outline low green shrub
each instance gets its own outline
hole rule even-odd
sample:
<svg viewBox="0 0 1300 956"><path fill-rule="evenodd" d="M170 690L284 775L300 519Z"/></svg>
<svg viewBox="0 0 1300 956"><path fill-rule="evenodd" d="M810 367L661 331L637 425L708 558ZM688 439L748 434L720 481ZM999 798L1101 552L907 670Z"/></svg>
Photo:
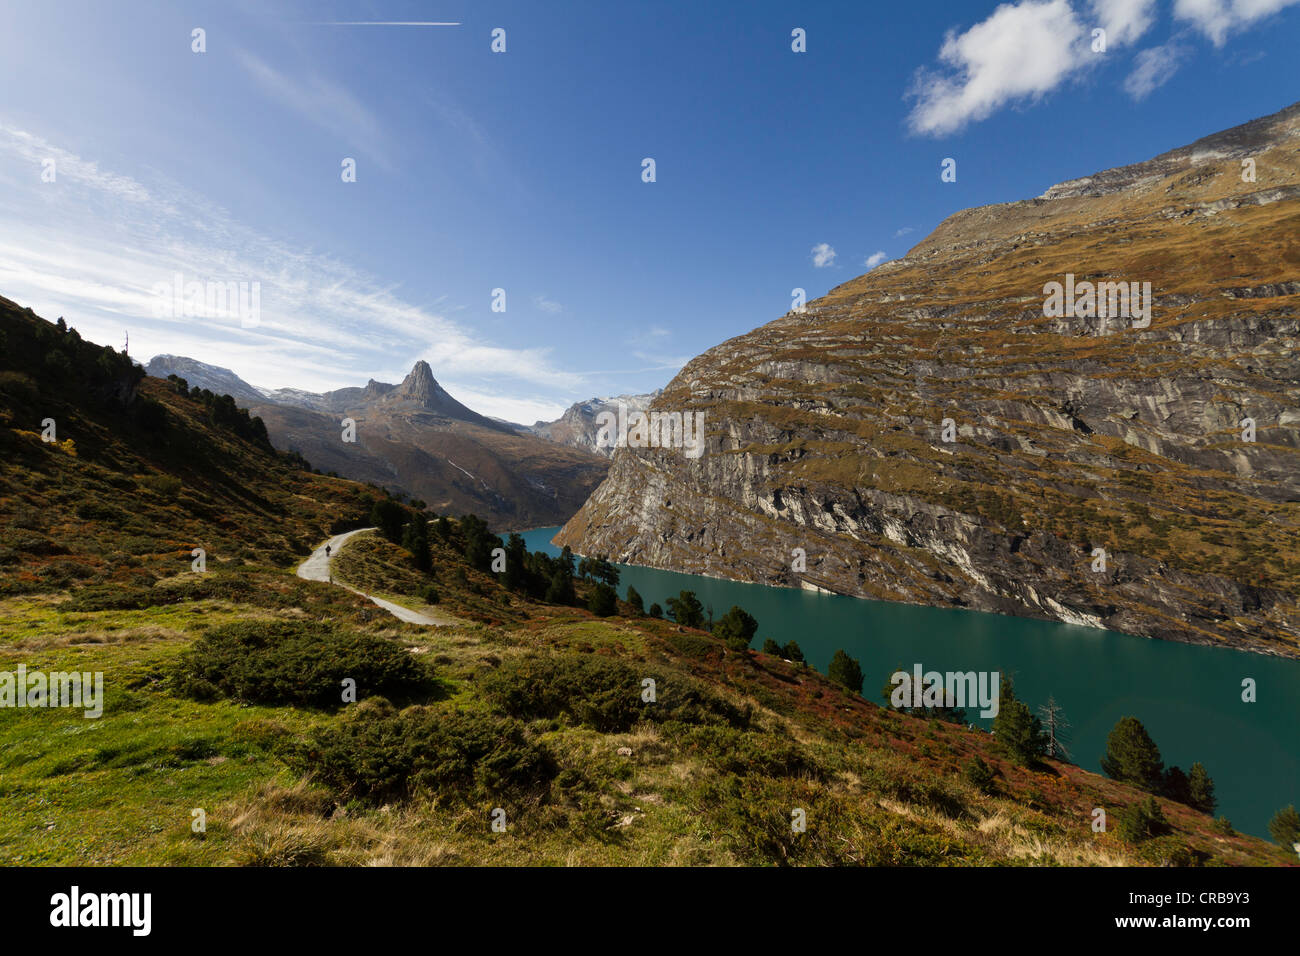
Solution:
<svg viewBox="0 0 1300 956"><path fill-rule="evenodd" d="M329 725L315 729L308 740L289 757L290 765L332 789L341 800L358 800L372 805L428 793L470 804L501 800L539 802L545 799L558 768L551 753L526 737L521 722L491 714L417 706L398 712L385 703L371 701L353 708Z"/></svg>
<svg viewBox="0 0 1300 956"><path fill-rule="evenodd" d="M666 641L681 655L689 658L700 659L706 657L711 653L720 649L720 643L696 634L683 633L666 635Z"/></svg>
<svg viewBox="0 0 1300 956"><path fill-rule="evenodd" d="M207 599L220 599L242 603L254 603L264 606L274 606L270 592L257 587L253 581L237 574L208 572L167 580L150 587L134 587L119 585L93 585L79 588L56 607L61 612L91 612L113 610L136 610Z"/></svg>
<svg viewBox="0 0 1300 956"><path fill-rule="evenodd" d="M964 765L963 772L966 780L983 793L988 794L994 792L996 772L977 755Z"/></svg>
<svg viewBox="0 0 1300 956"><path fill-rule="evenodd" d="M341 706L345 679L355 680L357 700L377 694L396 699L415 700L429 697L437 688L431 672L402 646L386 639L306 621L260 620L225 624L208 632L177 660L172 677L174 689L180 694L202 700L226 697L251 703L288 704L329 708Z"/></svg>
<svg viewBox="0 0 1300 956"><path fill-rule="evenodd" d="M672 737L683 753L698 756L716 770L731 774L755 774L765 777L798 777L821 778L821 767L803 748L791 741L772 734L740 730L720 724L688 725L673 721L664 725L664 732Z"/></svg>
<svg viewBox="0 0 1300 956"><path fill-rule="evenodd" d="M749 722L749 710L734 706L688 677L635 668L625 663L594 655L566 654L547 655L535 654L511 660L481 678L481 689L485 697L501 711L524 720L555 718L564 714L600 732L623 732L642 719L658 722L676 720L686 723L722 723L744 728ZM646 677L655 680L655 702L645 702L642 698Z"/></svg>
<svg viewBox="0 0 1300 956"><path fill-rule="evenodd" d="M1120 838L1131 844L1138 844L1151 838L1163 835L1170 829L1160 806L1154 797L1149 797L1145 800L1131 805L1120 813L1118 831Z"/></svg>

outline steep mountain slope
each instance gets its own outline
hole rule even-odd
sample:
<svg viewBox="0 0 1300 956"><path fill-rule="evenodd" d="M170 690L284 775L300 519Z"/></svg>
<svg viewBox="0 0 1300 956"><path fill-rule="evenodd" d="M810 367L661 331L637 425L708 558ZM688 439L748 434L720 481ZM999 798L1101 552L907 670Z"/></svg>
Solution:
<svg viewBox="0 0 1300 956"><path fill-rule="evenodd" d="M672 449L620 449L607 480L555 539L580 551L636 563L906 602L968 607L1093 624L1141 635L1296 656L1300 636L1300 104L1145 162L1059 185L1036 199L967 210L953 215L905 257L838 287L807 307L716 347L688 364L656 401L655 408L706 413L707 452L695 461ZM1048 314L1049 282L1150 281L1151 319ZM794 548L806 550L806 572L791 562Z"/></svg>
<svg viewBox="0 0 1300 956"><path fill-rule="evenodd" d="M48 591L76 583L122 587L191 571L194 548L203 548L209 569L250 561L287 567L297 563L330 529L359 525L381 493L356 483L306 473L272 448L261 425L231 404L180 393L171 383L148 377L124 354L83 341L75 329L54 325L0 297L0 594Z"/></svg>
<svg viewBox="0 0 1300 956"><path fill-rule="evenodd" d="M151 375L179 374L190 384L228 392L266 424L271 440L278 448L300 452L316 468L406 493L440 512L477 514L496 527L527 527L556 523L570 517L602 478L607 464L596 456L553 444L481 415L461 404L440 386L427 363L419 360L404 380L396 385L370 380L364 388L351 387L318 394L295 389L261 389L244 382L229 371L184 358L159 355L147 366ZM355 442L345 441L342 421L347 417L355 421Z"/></svg>
<svg viewBox="0 0 1300 956"><path fill-rule="evenodd" d="M628 415L648 408L661 390L652 393L637 395L624 395L606 398L599 397L573 404L559 419L549 423L538 421L529 430L534 434L548 440L573 447L580 448L608 457L613 457L615 449L613 444L602 447L597 444L598 427L597 418L603 413L610 412L616 415L620 414L620 408L625 408Z"/></svg>
<svg viewBox="0 0 1300 956"><path fill-rule="evenodd" d="M154 357L144 366L147 376L164 379L172 374L185 379L190 386L209 390L218 395L230 394L242 408L249 403L266 401L266 392L249 384L231 370L201 362L187 357L163 354Z"/></svg>

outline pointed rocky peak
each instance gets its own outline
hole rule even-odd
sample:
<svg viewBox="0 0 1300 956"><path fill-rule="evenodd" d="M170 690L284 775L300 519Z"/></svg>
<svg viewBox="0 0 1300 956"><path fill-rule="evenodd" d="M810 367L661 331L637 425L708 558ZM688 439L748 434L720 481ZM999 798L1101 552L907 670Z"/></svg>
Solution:
<svg viewBox="0 0 1300 956"><path fill-rule="evenodd" d="M435 379L427 362L421 360L416 362L411 371L397 388L394 394L395 397L428 406L433 404L445 394Z"/></svg>

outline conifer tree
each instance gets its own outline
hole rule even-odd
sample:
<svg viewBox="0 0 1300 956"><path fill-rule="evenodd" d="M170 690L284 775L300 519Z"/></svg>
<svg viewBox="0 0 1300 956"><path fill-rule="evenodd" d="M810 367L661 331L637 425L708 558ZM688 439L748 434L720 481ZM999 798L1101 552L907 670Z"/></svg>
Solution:
<svg viewBox="0 0 1300 956"><path fill-rule="evenodd" d="M1103 771L1114 779L1131 784L1152 793L1160 792L1164 783L1164 769L1160 752L1141 723L1135 717L1125 716L1118 721L1108 737L1106 754L1100 761Z"/></svg>
<svg viewBox="0 0 1300 956"><path fill-rule="evenodd" d="M1002 682L1000 690L999 711L994 720L993 732L996 738L1006 749L1015 761L1023 765L1031 766L1047 752L1047 737L1043 731L1041 722L1022 701L1016 699L1010 679Z"/></svg>
<svg viewBox="0 0 1300 956"><path fill-rule="evenodd" d="M714 634L724 640L730 649L739 652L747 649L758 628L758 621L739 606L733 606L719 620L714 628Z"/></svg>
<svg viewBox="0 0 1300 956"><path fill-rule="evenodd" d="M1300 815L1293 804L1288 806L1277 812L1268 825L1269 834L1284 848L1294 848L1295 844L1300 843Z"/></svg>
<svg viewBox="0 0 1300 956"><path fill-rule="evenodd" d="M859 661L851 657L842 649L837 649L833 656L828 669L828 678L858 693L861 693L864 679Z"/></svg>
<svg viewBox="0 0 1300 956"><path fill-rule="evenodd" d="M1190 800L1190 805L1206 814L1213 814L1217 806L1214 783L1203 765L1199 762L1194 762L1190 768L1188 783L1188 793Z"/></svg>

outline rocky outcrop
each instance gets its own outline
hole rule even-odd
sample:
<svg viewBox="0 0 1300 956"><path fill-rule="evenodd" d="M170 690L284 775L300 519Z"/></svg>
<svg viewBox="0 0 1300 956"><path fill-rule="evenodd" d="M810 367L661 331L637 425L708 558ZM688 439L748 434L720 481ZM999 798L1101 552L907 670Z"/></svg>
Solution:
<svg viewBox="0 0 1300 956"><path fill-rule="evenodd" d="M657 389L654 393L608 397L599 397L576 403L566 410L560 419L552 422L538 422L526 430L542 438L609 457L613 456L615 449L613 444L601 444L598 440L599 426L597 420L602 413L611 412L615 415L620 414L620 407L626 410L625 415L646 410L661 391Z"/></svg>
<svg viewBox="0 0 1300 956"><path fill-rule="evenodd" d="M1037 199L971 209L953 215L906 256L832 290L826 296L690 361L656 400L655 409L705 412L707 451L696 460L670 448L620 448L606 480L555 539L583 553L659 567L899 601L979 609L1101 626L1140 635L1296 656L1300 645L1300 335L1300 105L1146 162L1056 186ZM1150 319L1045 308L1049 282L1150 282ZM1243 159L1253 159L1254 181L1244 174Z"/></svg>

